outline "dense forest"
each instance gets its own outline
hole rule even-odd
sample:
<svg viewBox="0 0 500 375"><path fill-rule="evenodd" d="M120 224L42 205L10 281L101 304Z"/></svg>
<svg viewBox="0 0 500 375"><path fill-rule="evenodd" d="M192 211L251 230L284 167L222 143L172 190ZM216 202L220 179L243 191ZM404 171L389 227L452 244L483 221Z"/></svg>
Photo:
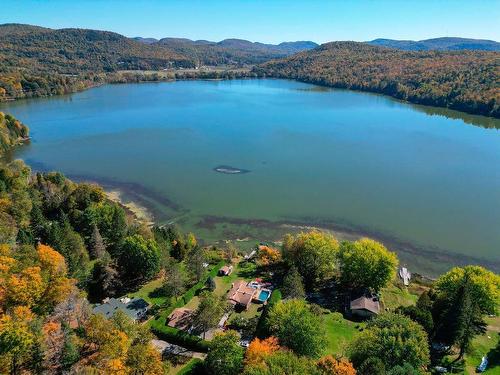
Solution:
<svg viewBox="0 0 500 375"><path fill-rule="evenodd" d="M5 152L22 142L28 139L29 133L28 127L23 124L10 115L0 112L0 156Z"/></svg>
<svg viewBox="0 0 500 375"><path fill-rule="evenodd" d="M271 61L254 68L254 72L262 76L289 78L333 87L375 92L384 94L414 103L450 108L470 113L500 118L499 53L494 52L468 51L447 52L435 51L411 52L372 46L363 43L349 42L336 42L325 44L313 50L300 53L284 59Z"/></svg>

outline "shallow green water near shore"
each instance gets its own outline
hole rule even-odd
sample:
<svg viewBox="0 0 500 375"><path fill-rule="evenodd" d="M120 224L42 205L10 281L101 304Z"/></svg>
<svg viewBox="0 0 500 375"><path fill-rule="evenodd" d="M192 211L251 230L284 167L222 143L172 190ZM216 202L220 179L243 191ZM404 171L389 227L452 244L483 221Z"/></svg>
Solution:
<svg viewBox="0 0 500 375"><path fill-rule="evenodd" d="M149 207L157 219L163 222L175 221L207 240L226 238L276 239L291 227L286 224L314 225L337 230L349 236L367 234L380 239L399 251L403 259L421 271L442 269L452 263L481 262L498 271L500 267L500 131L480 126L500 126L500 121L462 114L457 112L409 105L382 96L341 90L318 90L315 86L285 80L245 80L241 81L199 81L147 84L109 85L69 96L21 101L0 105L0 110L11 113L30 126L33 142L17 151L16 156L24 159L36 169L56 169L76 178L91 179L124 191L127 196ZM215 170L220 165L248 173L220 173Z"/></svg>

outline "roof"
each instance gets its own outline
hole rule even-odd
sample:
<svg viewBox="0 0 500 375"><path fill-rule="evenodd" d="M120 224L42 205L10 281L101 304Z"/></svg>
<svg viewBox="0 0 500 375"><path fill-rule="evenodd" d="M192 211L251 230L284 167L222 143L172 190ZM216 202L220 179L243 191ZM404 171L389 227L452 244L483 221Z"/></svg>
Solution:
<svg viewBox="0 0 500 375"><path fill-rule="evenodd" d="M149 305L144 299L140 298L130 298L125 297L118 299L114 298L110 298L106 299L104 303L95 306L93 310L94 314L102 314L107 318L111 318L117 310L121 310L122 311L133 320L137 320L141 318L149 306Z"/></svg>
<svg viewBox="0 0 500 375"><path fill-rule="evenodd" d="M191 324L191 319L194 311L192 309L184 308L176 308L171 313L168 318L168 326L176 328L183 330L188 328Z"/></svg>
<svg viewBox="0 0 500 375"><path fill-rule="evenodd" d="M367 310L376 314L378 314L380 310L380 305L378 300L371 298L365 297L361 297L351 301L350 306L351 310Z"/></svg>
<svg viewBox="0 0 500 375"><path fill-rule="evenodd" d="M223 273L226 274L227 274L231 272L233 268L234 267L230 266L226 265L227 266L224 266L218 271Z"/></svg>
<svg viewBox="0 0 500 375"><path fill-rule="evenodd" d="M248 306L252 299L255 293L256 289L248 286L246 281L242 280L237 280L239 281L234 282L232 288L228 294L228 298L231 302L242 305Z"/></svg>

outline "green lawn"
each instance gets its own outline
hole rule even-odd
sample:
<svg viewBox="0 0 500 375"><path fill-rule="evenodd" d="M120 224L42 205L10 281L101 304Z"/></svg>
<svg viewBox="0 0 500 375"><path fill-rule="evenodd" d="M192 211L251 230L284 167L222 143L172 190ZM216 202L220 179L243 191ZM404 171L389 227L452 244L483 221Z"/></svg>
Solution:
<svg viewBox="0 0 500 375"><path fill-rule="evenodd" d="M160 305L164 303L167 299L166 297L151 297L150 294L162 285L162 279L160 278L151 281L143 285L138 291L128 294L128 297L133 297L142 298L148 302L148 303L153 304Z"/></svg>
<svg viewBox="0 0 500 375"><path fill-rule="evenodd" d="M500 353L493 350L499 342L500 328L500 317L495 317L493 318L487 318L486 321L488 324L488 330L486 334L475 338L472 344L472 350L465 356L466 366L466 374L472 374L475 372L475 368L480 364L482 356L486 354L488 355L489 362L488 369L483 373L489 375L500 375Z"/></svg>
<svg viewBox="0 0 500 375"><path fill-rule="evenodd" d="M344 319L340 313L331 313L324 316L324 329L326 333L328 342L325 352L328 354L345 355L345 351L348 344L351 342L358 331L358 327L363 327L365 323L357 323Z"/></svg>
<svg viewBox="0 0 500 375"><path fill-rule="evenodd" d="M186 375L190 374L195 367L199 365L202 361L201 359L196 358L192 358L187 363L176 365L178 366L172 366L169 370L168 375Z"/></svg>
<svg viewBox="0 0 500 375"><path fill-rule="evenodd" d="M382 289L381 293L382 297L381 298L382 304L384 309L387 308L391 311L394 311L397 307L402 306L406 306L415 305L418 298L417 294L410 293L406 287L402 286L401 287L391 283L388 287Z"/></svg>

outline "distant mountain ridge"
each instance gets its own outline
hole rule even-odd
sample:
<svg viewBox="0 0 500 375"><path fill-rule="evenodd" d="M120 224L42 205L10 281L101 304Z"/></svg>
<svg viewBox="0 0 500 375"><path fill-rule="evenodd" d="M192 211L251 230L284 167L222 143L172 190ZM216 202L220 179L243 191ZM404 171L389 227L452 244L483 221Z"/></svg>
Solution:
<svg viewBox="0 0 500 375"><path fill-rule="evenodd" d="M440 50L444 51L465 50L500 51L500 43L492 40L475 39L454 37L439 37L441 38L436 38L418 41L406 40L382 39L376 39L365 43L372 45L404 50L415 51Z"/></svg>
<svg viewBox="0 0 500 375"><path fill-rule="evenodd" d="M296 53L312 49L318 47L317 43L310 41L305 41L283 42L279 44L268 44L233 38L227 39L217 42L202 40L192 40L185 38L178 38L168 37L157 40L153 38L142 38L138 37L134 39L143 43L162 46L181 55L185 56L195 61L197 65L243 64L258 64L272 59L285 57Z"/></svg>

